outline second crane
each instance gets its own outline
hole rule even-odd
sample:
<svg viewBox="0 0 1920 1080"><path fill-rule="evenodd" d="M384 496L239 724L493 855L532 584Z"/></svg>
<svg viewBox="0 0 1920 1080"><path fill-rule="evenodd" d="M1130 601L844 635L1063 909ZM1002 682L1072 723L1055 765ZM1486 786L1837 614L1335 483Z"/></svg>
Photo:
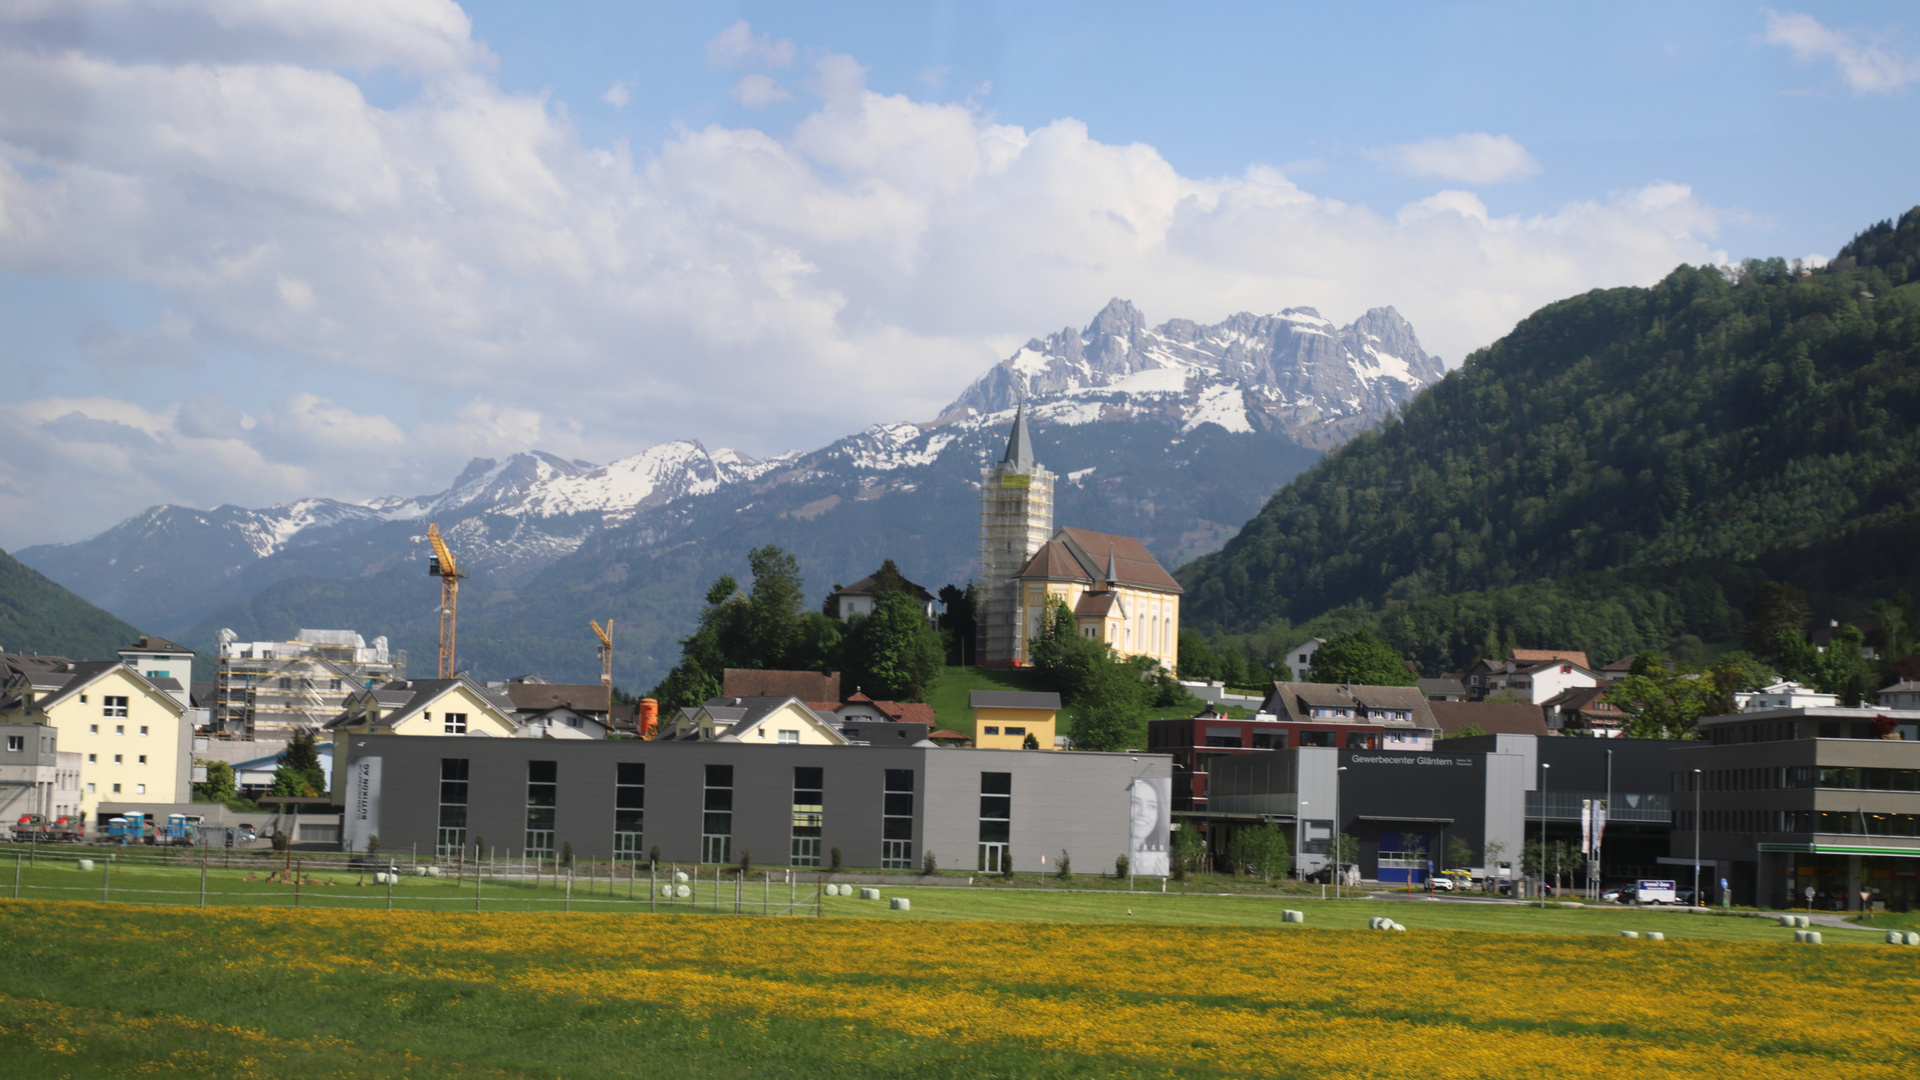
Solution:
<svg viewBox="0 0 1920 1080"><path fill-rule="evenodd" d="M457 561L442 538L436 524L430 524L427 535L432 551L429 564L429 575L441 578L441 592L438 678L453 679L456 653L458 583L465 575L460 571Z"/></svg>

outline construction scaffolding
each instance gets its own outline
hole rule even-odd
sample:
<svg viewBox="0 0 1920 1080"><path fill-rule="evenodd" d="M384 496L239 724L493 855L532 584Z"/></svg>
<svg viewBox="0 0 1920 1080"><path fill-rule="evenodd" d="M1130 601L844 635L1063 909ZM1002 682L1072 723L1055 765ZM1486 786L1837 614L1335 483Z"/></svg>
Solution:
<svg viewBox="0 0 1920 1080"><path fill-rule="evenodd" d="M212 728L232 735L289 734L317 730L343 710L347 696L355 691L405 677L406 652L390 653L386 637L378 637L370 646L354 631L301 629L294 640L278 642L241 642L231 629L220 632Z"/></svg>
<svg viewBox="0 0 1920 1080"><path fill-rule="evenodd" d="M1011 665L1024 652L1019 646L1034 630L1027 626L1019 601L1019 586L1015 578L1035 552L1045 544L1053 532L1053 475L1035 460L1022 409L1017 409L1007 449L1000 462L981 471L981 511L976 588L976 654L973 663L984 666Z"/></svg>

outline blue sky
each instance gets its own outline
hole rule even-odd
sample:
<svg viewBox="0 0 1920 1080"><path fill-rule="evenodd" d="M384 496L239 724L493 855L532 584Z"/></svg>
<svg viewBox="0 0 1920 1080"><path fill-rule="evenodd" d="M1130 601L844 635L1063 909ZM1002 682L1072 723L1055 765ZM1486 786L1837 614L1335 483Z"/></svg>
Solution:
<svg viewBox="0 0 1920 1080"><path fill-rule="evenodd" d="M224 0L48 0L0 12L0 364L25 435L0 451L0 547L81 538L153 503L261 505L310 494L355 499L438 490L469 456L539 448L602 462L675 437L762 453L811 448L872 423L931 417L969 381L1029 337L1084 323L1110 295L1129 296L1154 320L1313 305L1338 322L1390 303L1452 364L1542 303L1588 288L1652 282L1677 263L1829 255L1859 228L1918 203L1920 23L1911 5L1457 5L527 4L370 0L266 11Z"/></svg>

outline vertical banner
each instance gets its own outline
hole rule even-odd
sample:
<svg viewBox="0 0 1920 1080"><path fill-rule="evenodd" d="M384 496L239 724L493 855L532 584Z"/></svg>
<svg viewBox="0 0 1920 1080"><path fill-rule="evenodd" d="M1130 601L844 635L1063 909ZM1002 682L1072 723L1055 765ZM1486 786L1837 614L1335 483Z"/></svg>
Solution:
<svg viewBox="0 0 1920 1080"><path fill-rule="evenodd" d="M1606 800L1595 801L1594 810L1594 822L1593 843L1596 849L1602 846L1605 826L1607 818L1608 804Z"/></svg>
<svg viewBox="0 0 1920 1080"><path fill-rule="evenodd" d="M382 770L382 759L378 757L359 757L350 760L347 772L347 783L343 821L343 843L349 851L365 851L369 838L379 835L379 817Z"/></svg>
<svg viewBox="0 0 1920 1080"><path fill-rule="evenodd" d="M1170 835L1171 778L1155 778L1135 777L1130 786L1130 822L1129 867L1134 876L1163 877L1170 875L1169 841Z"/></svg>
<svg viewBox="0 0 1920 1080"><path fill-rule="evenodd" d="M1592 850L1593 800L1582 800L1581 809L1581 853L1590 854Z"/></svg>

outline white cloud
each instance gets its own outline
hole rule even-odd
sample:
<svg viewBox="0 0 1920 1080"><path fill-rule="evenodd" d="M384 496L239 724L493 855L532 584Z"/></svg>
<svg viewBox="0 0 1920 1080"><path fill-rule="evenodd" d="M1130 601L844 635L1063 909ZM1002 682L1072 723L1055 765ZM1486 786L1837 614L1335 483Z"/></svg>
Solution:
<svg viewBox="0 0 1920 1080"><path fill-rule="evenodd" d="M1474 184L1488 184L1517 179L1540 172L1540 164L1523 146L1509 136L1469 133L1443 138L1437 137L1367 152L1367 156L1409 176L1432 177Z"/></svg>
<svg viewBox="0 0 1920 1080"><path fill-rule="evenodd" d="M977 107L872 92L854 58L819 53L805 87L820 100L786 135L719 125L680 131L656 146L590 145L571 125L564 102L505 91L487 74L488 56L458 36L437 53L393 28L338 56L465 57L397 105L372 104L332 64L263 45L256 61L219 38L220 58L158 61L74 48L20 20L0 41L0 271L31 276L75 275L139 285L172 313L143 331L102 331L82 347L102 368L173 348L175 400L62 399L16 388L8 413L24 425L0 455L0 546L77 537L155 502L259 504L313 493L353 499L438 490L469 456L537 447L599 462L680 436L765 453L816 446L875 421L930 418L1013 342L1088 318L1111 296L1130 297L1155 320L1311 305L1340 320L1386 303L1407 314L1430 349L1456 360L1543 303L1597 286L1651 282L1681 262L1714 261L1715 212L1683 184L1650 184L1530 217L1504 216L1471 193L1449 189L1384 213L1329 197L1270 167L1210 180L1182 175L1150 145L1100 143L1075 119L1028 128L999 123ZM201 349L250 359L259 391L244 396L191 358ZM740 26L719 55L765 65L793 53ZM302 13L255 37L293 42ZM54 362L10 352L6 365Z"/></svg>
<svg viewBox="0 0 1920 1080"><path fill-rule="evenodd" d="M1788 46L1801 64L1821 60L1831 61L1852 90L1858 93L1891 93L1920 78L1920 60L1903 57L1879 41L1863 41L1857 34L1833 30L1807 14L1768 11L1765 39L1768 43Z"/></svg>
<svg viewBox="0 0 1920 1080"><path fill-rule="evenodd" d="M743 77L731 88L730 95L736 102L749 107L760 107L782 101L792 100L793 94L779 85L774 79L765 74L755 73Z"/></svg>
<svg viewBox="0 0 1920 1080"><path fill-rule="evenodd" d="M706 47L706 57L711 65L722 68L756 67L783 68L791 64L796 54L795 45L789 40L783 39L776 41L764 34L755 35L746 20L740 20L711 40Z"/></svg>
<svg viewBox="0 0 1920 1080"><path fill-rule="evenodd" d="M631 101L631 83L624 81L614 81L601 95L602 100L618 108L623 108Z"/></svg>

